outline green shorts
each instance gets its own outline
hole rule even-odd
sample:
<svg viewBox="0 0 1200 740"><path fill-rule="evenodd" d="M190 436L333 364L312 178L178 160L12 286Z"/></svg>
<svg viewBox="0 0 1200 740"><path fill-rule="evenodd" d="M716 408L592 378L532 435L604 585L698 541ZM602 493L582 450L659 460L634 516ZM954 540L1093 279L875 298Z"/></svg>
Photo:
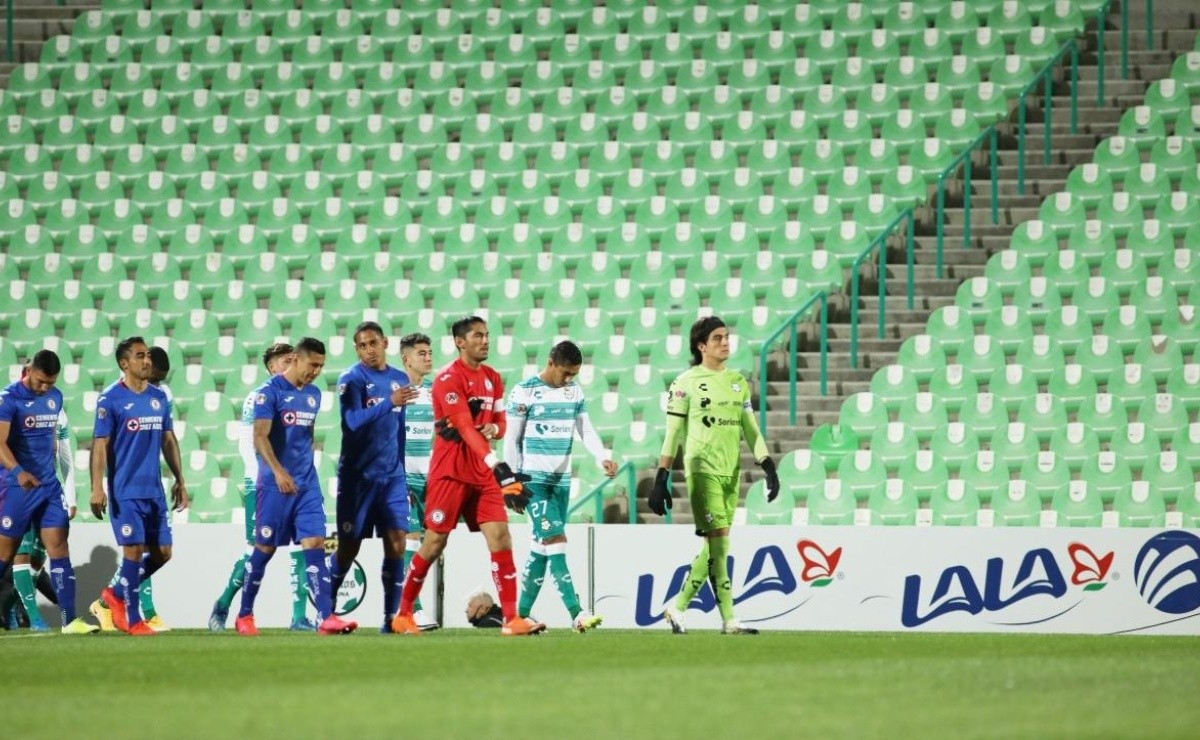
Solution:
<svg viewBox="0 0 1200 740"><path fill-rule="evenodd" d="M16 554L29 556L34 560L44 559L46 554L45 548L40 538L38 531L31 527L21 539Z"/></svg>
<svg viewBox="0 0 1200 740"><path fill-rule="evenodd" d="M256 495L253 484L247 480L245 490L243 494L243 502L245 514L244 529L246 541L248 545L254 545L255 541L255 529Z"/></svg>
<svg viewBox="0 0 1200 740"><path fill-rule="evenodd" d="M530 502L526 509L533 528L533 537L540 541L559 536L564 536L570 495L570 482L567 478L556 483L540 482L530 482L525 485L530 495Z"/></svg>
<svg viewBox="0 0 1200 740"><path fill-rule="evenodd" d="M411 474L406 477L409 496L409 504L408 533L420 533L424 531L426 488L427 477L423 475Z"/></svg>
<svg viewBox="0 0 1200 740"><path fill-rule="evenodd" d="M739 492L738 477L717 476L701 473L695 473L687 477L687 485L697 533L701 535L711 531L730 527L739 501Z"/></svg>

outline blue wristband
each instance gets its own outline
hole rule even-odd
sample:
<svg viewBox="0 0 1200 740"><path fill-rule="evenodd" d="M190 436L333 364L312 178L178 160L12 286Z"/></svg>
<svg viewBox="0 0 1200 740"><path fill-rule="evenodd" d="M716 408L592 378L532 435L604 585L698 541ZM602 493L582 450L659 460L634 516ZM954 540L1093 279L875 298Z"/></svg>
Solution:
<svg viewBox="0 0 1200 740"><path fill-rule="evenodd" d="M9 470L14 479L21 473L25 471L22 466L19 464Z"/></svg>

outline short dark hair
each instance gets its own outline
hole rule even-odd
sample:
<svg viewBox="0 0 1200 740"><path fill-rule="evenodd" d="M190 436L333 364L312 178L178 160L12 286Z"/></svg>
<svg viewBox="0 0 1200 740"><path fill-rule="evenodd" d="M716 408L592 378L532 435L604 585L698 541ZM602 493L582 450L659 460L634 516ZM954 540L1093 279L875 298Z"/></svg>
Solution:
<svg viewBox="0 0 1200 740"><path fill-rule="evenodd" d="M150 346L148 352L154 370L164 376L170 372L170 360L167 351L161 347L157 346Z"/></svg>
<svg viewBox="0 0 1200 740"><path fill-rule="evenodd" d="M358 335L364 332L371 331L376 332L381 338L386 336L382 328L376 321L364 321L357 325L351 337L356 344Z"/></svg>
<svg viewBox="0 0 1200 740"><path fill-rule="evenodd" d="M121 361L129 358L132 346L139 344L147 344L143 337L135 335L126 338L120 341L116 346L114 355L118 365Z"/></svg>
<svg viewBox="0 0 1200 740"><path fill-rule="evenodd" d="M292 345L285 342L277 342L268 346L264 351L262 355L262 360L264 365L269 371L271 362L279 357L293 353L295 349Z"/></svg>
<svg viewBox="0 0 1200 740"><path fill-rule="evenodd" d="M476 315L472 315L461 318L453 323L451 330L453 338L464 338L469 334L471 327L477 324L487 324L484 319Z"/></svg>
<svg viewBox="0 0 1200 740"><path fill-rule="evenodd" d="M400 347L401 351L411 349L420 344L432 345L432 341L430 337L422 333L417 332L406 335L400 339Z"/></svg>
<svg viewBox="0 0 1200 740"><path fill-rule="evenodd" d="M309 354L315 354L326 355L326 350L324 343L315 338L309 337L303 337L297 344L295 348L295 352L301 352Z"/></svg>
<svg viewBox="0 0 1200 740"><path fill-rule="evenodd" d="M706 343L713 331L727 326L719 317L709 316L696 320L690 330L690 349L693 366L701 364L702 358L697 346Z"/></svg>
<svg viewBox="0 0 1200 740"><path fill-rule="evenodd" d="M583 361L582 353L579 347L574 343L568 340L564 340L556 344L551 350L549 356L549 362L560 367L575 366L581 365Z"/></svg>
<svg viewBox="0 0 1200 740"><path fill-rule="evenodd" d="M54 351L47 349L42 349L35 353L30 362L30 368L51 376L57 376L61 371L61 361L58 355Z"/></svg>

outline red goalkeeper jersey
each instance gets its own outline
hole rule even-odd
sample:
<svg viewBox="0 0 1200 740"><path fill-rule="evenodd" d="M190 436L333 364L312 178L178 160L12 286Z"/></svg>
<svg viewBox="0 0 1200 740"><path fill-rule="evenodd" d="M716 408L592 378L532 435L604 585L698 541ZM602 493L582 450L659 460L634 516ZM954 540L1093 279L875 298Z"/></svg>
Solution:
<svg viewBox="0 0 1200 740"><path fill-rule="evenodd" d="M495 424L503 430L505 426L504 395L503 383L498 373L486 364L472 370L459 358L437 373L431 391L434 417L437 421L465 412L470 415L474 427L484 424ZM487 485L493 481L493 474L481 455L462 441L450 442L435 434L429 473L429 481L448 478L474 485Z"/></svg>

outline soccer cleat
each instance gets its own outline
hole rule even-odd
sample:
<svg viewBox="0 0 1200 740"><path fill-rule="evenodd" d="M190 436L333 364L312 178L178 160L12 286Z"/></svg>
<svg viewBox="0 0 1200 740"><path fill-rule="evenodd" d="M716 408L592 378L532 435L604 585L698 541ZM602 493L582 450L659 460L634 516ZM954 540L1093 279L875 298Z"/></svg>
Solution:
<svg viewBox="0 0 1200 740"><path fill-rule="evenodd" d="M36 620L31 620L28 628L30 632L49 632L49 627L39 618Z"/></svg>
<svg viewBox="0 0 1200 740"><path fill-rule="evenodd" d="M100 632L108 632L117 631L113 622L111 610L105 605L101 599L96 599L89 607L89 611L96 620L99 625Z"/></svg>
<svg viewBox="0 0 1200 740"><path fill-rule="evenodd" d="M541 634L546 630L546 625L536 621L529 617L515 617L504 625L501 631L504 636L527 636Z"/></svg>
<svg viewBox="0 0 1200 740"><path fill-rule="evenodd" d="M413 619L421 632L433 631L441 628L440 624L428 616L423 609L413 612Z"/></svg>
<svg viewBox="0 0 1200 740"><path fill-rule="evenodd" d="M585 609L577 614L573 621L572 627L577 632L582 633L600 626L603 621L603 616L592 614Z"/></svg>
<svg viewBox="0 0 1200 740"><path fill-rule="evenodd" d="M663 616L671 628L673 634L686 634L687 632L685 625L683 612L678 611L673 605L667 605L663 612Z"/></svg>
<svg viewBox="0 0 1200 740"><path fill-rule="evenodd" d="M90 624L78 618L61 628L61 633L67 635L85 635L99 632L101 628L95 625Z"/></svg>
<svg viewBox="0 0 1200 740"><path fill-rule="evenodd" d="M421 630L414 618L414 614L408 614L398 613L391 621L391 632L394 634L408 634L417 635L421 634Z"/></svg>
<svg viewBox="0 0 1200 740"><path fill-rule="evenodd" d="M330 615L317 627L317 634L322 635L349 634L355 631L358 626L357 622L344 620L335 615Z"/></svg>
<svg viewBox="0 0 1200 740"><path fill-rule="evenodd" d="M150 626L146 620L143 620L129 626L127 633L133 636L152 636L158 633Z"/></svg>
<svg viewBox="0 0 1200 740"><path fill-rule="evenodd" d="M291 631L306 632L312 632L317 630L317 626L313 621L306 618L302 620L292 622L289 628Z"/></svg>
<svg viewBox="0 0 1200 740"><path fill-rule="evenodd" d="M155 615L147 620L145 620L149 627L157 633L171 631L171 628L163 621L159 615Z"/></svg>
<svg viewBox="0 0 1200 740"><path fill-rule="evenodd" d="M735 618L724 622L721 632L723 634L736 634L755 635L759 634L759 629L747 626Z"/></svg>
<svg viewBox="0 0 1200 740"><path fill-rule="evenodd" d="M209 629L213 632L225 631L229 611L228 608L222 607L218 601L214 606L208 622Z"/></svg>
<svg viewBox="0 0 1200 740"><path fill-rule="evenodd" d="M252 614L244 616L239 616L235 621L235 630L239 635L248 636L257 636L260 634L255 623L254 616Z"/></svg>
<svg viewBox="0 0 1200 740"><path fill-rule="evenodd" d="M110 612L113 626L118 630L124 632L129 632L129 627L124 602L115 596L114 590L109 586L102 591L101 596L103 602Z"/></svg>

